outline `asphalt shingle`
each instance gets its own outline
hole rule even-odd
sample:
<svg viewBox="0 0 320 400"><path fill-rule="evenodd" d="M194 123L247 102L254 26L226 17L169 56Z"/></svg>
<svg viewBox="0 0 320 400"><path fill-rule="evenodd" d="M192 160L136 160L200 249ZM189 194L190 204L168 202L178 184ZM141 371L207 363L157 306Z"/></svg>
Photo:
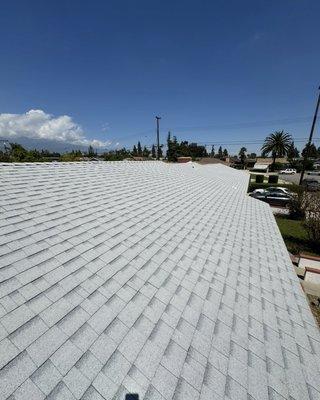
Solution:
<svg viewBox="0 0 320 400"><path fill-rule="evenodd" d="M89 163L0 164L0 183L2 191L0 202L0 399L21 400L75 400L123 400L126 393L140 393L140 400L208 400L212 398L229 400L320 399L320 335L296 276L269 206L246 196L248 174L221 165L203 166L192 163L177 165L154 162Z"/></svg>

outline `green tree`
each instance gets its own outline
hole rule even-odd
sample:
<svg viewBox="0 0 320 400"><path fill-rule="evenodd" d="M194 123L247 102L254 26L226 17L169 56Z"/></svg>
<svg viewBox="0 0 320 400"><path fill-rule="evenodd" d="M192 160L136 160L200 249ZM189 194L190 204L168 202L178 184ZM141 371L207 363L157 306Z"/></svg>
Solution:
<svg viewBox="0 0 320 400"><path fill-rule="evenodd" d="M256 159L257 155L256 153L251 153L246 156L251 159Z"/></svg>
<svg viewBox="0 0 320 400"><path fill-rule="evenodd" d="M131 155L130 151L125 148L121 148L123 149L111 150L103 154L104 160L109 161L121 161L127 158L130 158L131 156Z"/></svg>
<svg viewBox="0 0 320 400"><path fill-rule="evenodd" d="M319 250L320 246L320 192L316 192L313 196L305 196L304 198L306 203L305 206L306 213L309 217L304 220L304 228L306 229L307 235L310 241L310 243L315 250Z"/></svg>
<svg viewBox="0 0 320 400"><path fill-rule="evenodd" d="M73 150L70 152L65 153L61 156L61 160L64 161L77 161L81 156L82 158L82 152L79 150Z"/></svg>
<svg viewBox="0 0 320 400"><path fill-rule="evenodd" d="M265 156L271 153L273 160L271 168L274 172L275 163L277 157L282 157L287 155L289 149L292 141L292 138L290 134L286 133L282 130L283 131L277 131L267 136L261 149L264 156Z"/></svg>
<svg viewBox="0 0 320 400"><path fill-rule="evenodd" d="M210 155L211 158L214 158L215 154L215 150L214 145L212 145Z"/></svg>
<svg viewBox="0 0 320 400"><path fill-rule="evenodd" d="M138 141L137 150L138 156L142 156L142 149L140 141Z"/></svg>
<svg viewBox="0 0 320 400"><path fill-rule="evenodd" d="M17 143L10 143L6 141L0 145L0 161L7 162L39 162L56 160L67 161L72 161L83 154L79 150L66 153L62 155L56 152L50 152L49 150L43 149L40 151L36 149L28 150L21 145Z"/></svg>
<svg viewBox="0 0 320 400"><path fill-rule="evenodd" d="M137 156L138 155L138 151L137 150L136 145L133 146L132 154L133 156Z"/></svg>
<svg viewBox="0 0 320 400"><path fill-rule="evenodd" d="M173 136L172 143L172 150L174 162L175 160L176 162L179 155L178 152L178 144L177 137L175 136Z"/></svg>
<svg viewBox="0 0 320 400"><path fill-rule="evenodd" d="M88 157L90 158L94 158L96 155L96 153L91 145L90 145L88 149Z"/></svg>
<svg viewBox="0 0 320 400"><path fill-rule="evenodd" d="M223 156L223 153L221 145L218 150L218 157L220 160Z"/></svg>
<svg viewBox="0 0 320 400"><path fill-rule="evenodd" d="M239 152L239 156L241 163L241 164L244 169L245 163L245 161L247 157L246 155L247 149L244 147L242 147Z"/></svg>
<svg viewBox="0 0 320 400"><path fill-rule="evenodd" d="M168 161L176 161L176 155L175 153L173 140L171 138L171 133L169 130L167 138L167 157Z"/></svg>
<svg viewBox="0 0 320 400"><path fill-rule="evenodd" d="M156 157L156 153L155 146L153 143L151 153L153 159L157 158Z"/></svg>
<svg viewBox="0 0 320 400"><path fill-rule="evenodd" d="M228 153L227 149L224 149L223 152L223 157L228 157Z"/></svg>
<svg viewBox="0 0 320 400"><path fill-rule="evenodd" d="M207 151L205 146L199 145L196 143L190 143L187 141L183 141L179 142L175 135L171 140L171 134L169 131L167 141L167 157L168 161L173 161L173 162L177 161L177 158L181 156L187 157L191 157L193 160L198 158L207 157L208 155Z"/></svg>
<svg viewBox="0 0 320 400"><path fill-rule="evenodd" d="M31 162L41 161L42 159L41 153L38 150L34 149L27 152L26 161Z"/></svg>
<svg viewBox="0 0 320 400"><path fill-rule="evenodd" d="M310 158L317 158L318 156L318 152L316 146L312 143L309 145L308 143L302 151L302 156L305 157Z"/></svg>
<svg viewBox="0 0 320 400"><path fill-rule="evenodd" d="M17 143L10 143L11 147L11 153L12 161L16 161L21 162L26 160L28 153L28 151L21 145Z"/></svg>
<svg viewBox="0 0 320 400"><path fill-rule="evenodd" d="M145 145L142 152L143 157L148 158L150 154L150 150L147 149Z"/></svg>
<svg viewBox="0 0 320 400"><path fill-rule="evenodd" d="M287 154L288 160L291 161L295 159L295 158L299 158L299 152L297 148L295 147L294 142L295 141L292 141L288 149Z"/></svg>

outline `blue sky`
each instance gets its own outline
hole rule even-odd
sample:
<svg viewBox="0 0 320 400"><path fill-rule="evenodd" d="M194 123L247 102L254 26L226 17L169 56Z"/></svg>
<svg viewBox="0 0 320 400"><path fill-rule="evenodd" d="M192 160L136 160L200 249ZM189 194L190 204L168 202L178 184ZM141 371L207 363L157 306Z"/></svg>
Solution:
<svg viewBox="0 0 320 400"><path fill-rule="evenodd" d="M149 146L155 139L155 115L161 115L161 133L164 142L169 129L180 138L206 143L221 144L234 152L243 144L253 151L260 147L259 142L271 131L284 129L297 138L304 138L308 136L315 105L319 75L320 1L302 0L263 1L259 0L177 1L31 1L13 1L2 4L0 18L0 39L2 54L0 66L0 110L5 121L0 122L0 134L30 136L35 117L37 131L41 137L67 140L78 135L88 141L95 139L102 142L130 146L138 140ZM42 110L44 114L29 114L24 114L30 110ZM314 135L320 136L318 127Z"/></svg>

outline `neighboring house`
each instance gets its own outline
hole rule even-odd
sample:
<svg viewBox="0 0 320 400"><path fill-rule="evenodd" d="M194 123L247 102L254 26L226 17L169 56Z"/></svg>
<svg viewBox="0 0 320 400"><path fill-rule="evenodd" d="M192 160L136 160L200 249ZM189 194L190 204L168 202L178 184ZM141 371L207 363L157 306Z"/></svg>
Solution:
<svg viewBox="0 0 320 400"><path fill-rule="evenodd" d="M270 169L271 164L273 163L273 159L270 157L257 157L256 161L252 169L250 169L254 172L261 172L268 173ZM285 158L277 158L276 161L276 163L287 164L287 159Z"/></svg>
<svg viewBox="0 0 320 400"><path fill-rule="evenodd" d="M255 163L255 159L246 158L244 161L244 166L240 159L236 156L234 157L230 157L229 160L232 167L238 169L243 169L243 165L245 168L245 169L249 169L253 167Z"/></svg>
<svg viewBox="0 0 320 400"><path fill-rule="evenodd" d="M320 335L269 205L246 195L249 174L222 165L176 164L156 162L137 162L0 164L0 400L75 400L124 400L127 393L138 393L141 400L314 400L320 397Z"/></svg>
<svg viewBox="0 0 320 400"><path fill-rule="evenodd" d="M145 161L146 159L145 157L139 156L132 156L131 160L134 161Z"/></svg>
<svg viewBox="0 0 320 400"><path fill-rule="evenodd" d="M218 164L229 165L229 158L228 156L225 160L213 157L202 157L204 158L199 158L197 161L197 163L202 164Z"/></svg>
<svg viewBox="0 0 320 400"><path fill-rule="evenodd" d="M274 162L273 161L272 157L257 157L256 162L259 164L265 164L270 165ZM279 158L276 158L276 163L280 163L284 164L288 163L287 158L283 157Z"/></svg>
<svg viewBox="0 0 320 400"><path fill-rule="evenodd" d="M270 165L268 164L261 164L257 162L256 162L251 170L251 171L256 172L261 172L268 173L269 171L269 169Z"/></svg>
<svg viewBox="0 0 320 400"><path fill-rule="evenodd" d="M187 163L191 161L192 161L192 157L182 156L184 157L178 157L177 159L178 163Z"/></svg>
<svg viewBox="0 0 320 400"><path fill-rule="evenodd" d="M92 157L82 156L84 157L80 157L78 161L102 161L102 159L100 159L97 157Z"/></svg>
<svg viewBox="0 0 320 400"><path fill-rule="evenodd" d="M245 161L246 168L248 169L253 168L256 162L256 159L253 159L247 158Z"/></svg>

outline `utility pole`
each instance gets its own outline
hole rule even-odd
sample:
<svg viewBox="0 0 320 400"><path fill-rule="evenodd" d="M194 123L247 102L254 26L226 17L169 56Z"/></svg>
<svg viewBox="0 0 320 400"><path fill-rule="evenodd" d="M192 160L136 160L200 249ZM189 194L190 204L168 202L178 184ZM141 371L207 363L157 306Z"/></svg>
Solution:
<svg viewBox="0 0 320 400"><path fill-rule="evenodd" d="M161 159L160 158L160 142L159 133L160 135L159 130L159 120L162 118L158 116L154 117L156 118L157 128L157 160Z"/></svg>
<svg viewBox="0 0 320 400"><path fill-rule="evenodd" d="M312 140L314 130L316 122L318 112L320 101L320 86L318 89L319 91L315 113L314 115L310 133L308 142L306 146L306 151L304 156L302 169L300 178L299 185L301 185L303 180L304 175L306 166L306 162L308 157L308 151L310 147Z"/></svg>

